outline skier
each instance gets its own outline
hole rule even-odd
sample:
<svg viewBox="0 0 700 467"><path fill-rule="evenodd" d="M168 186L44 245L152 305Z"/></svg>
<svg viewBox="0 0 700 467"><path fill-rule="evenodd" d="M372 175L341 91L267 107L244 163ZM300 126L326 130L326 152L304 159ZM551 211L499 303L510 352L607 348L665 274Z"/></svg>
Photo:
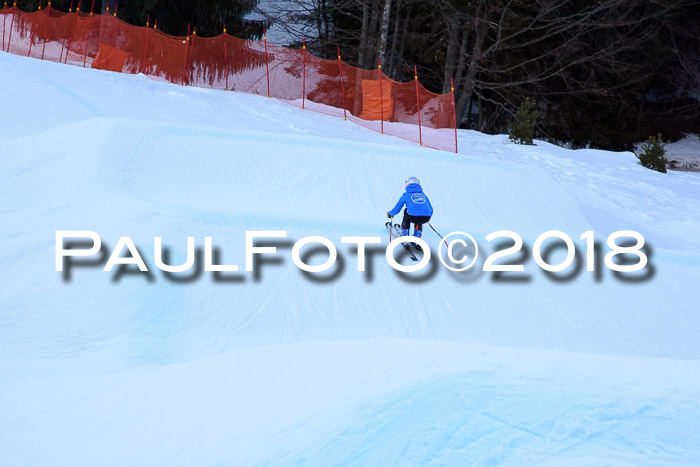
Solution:
<svg viewBox="0 0 700 467"><path fill-rule="evenodd" d="M406 206L402 222L402 236L409 236L411 223L414 223L414 237L422 238L422 224L429 222L433 213L433 209L428 197L424 194L418 177L409 177L405 182L405 187L406 191L401 197L396 205L391 211L387 212L387 217L391 218L398 214L402 207ZM413 245L420 251L418 244Z"/></svg>

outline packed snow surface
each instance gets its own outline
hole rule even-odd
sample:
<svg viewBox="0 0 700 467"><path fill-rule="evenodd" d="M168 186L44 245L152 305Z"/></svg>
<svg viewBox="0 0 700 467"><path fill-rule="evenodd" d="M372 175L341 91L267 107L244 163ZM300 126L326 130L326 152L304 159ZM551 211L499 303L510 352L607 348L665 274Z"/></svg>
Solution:
<svg viewBox="0 0 700 467"><path fill-rule="evenodd" d="M183 87L134 76L49 63L0 53L0 175L0 311L0 451L5 465L390 465L700 465L700 173L657 173L640 167L633 154L590 150L570 151L540 141L536 146L515 146L506 137L459 131L460 154L432 150L361 128L343 120L258 96ZM476 237L482 253L475 269L453 274L433 259L427 271L403 276L389 267L382 251L389 241L384 223L410 175L418 176L436 211L430 224L443 234L462 230ZM102 271L107 256L62 273L55 271L55 237L58 230L87 230L99 233L108 256L123 236L131 237L150 270L146 274L133 267ZM615 275L598 260L595 273L586 271L586 246L579 235L592 230L606 253L606 237L617 230L636 230L646 238L650 263L642 273ZM184 272L167 275L155 267L154 237L162 237L171 265L185 262L188 235L203 249L204 237L212 237L220 263L239 265L239 273ZM576 242L579 268L549 275L536 266L531 253L537 236L549 230L563 231ZM322 235L337 245L340 261L329 273L304 275L292 262L292 244L306 235ZM481 273L485 258L497 249L484 238L499 229L521 234L526 248L508 259L526 266L522 273ZM245 272L245 231L284 230L287 235L253 272ZM344 236L381 236L364 273L357 271L357 253L339 240ZM427 226L423 236L436 253L441 240ZM308 256L309 263L321 264L328 253ZM548 259L553 265L564 260L559 248Z"/></svg>

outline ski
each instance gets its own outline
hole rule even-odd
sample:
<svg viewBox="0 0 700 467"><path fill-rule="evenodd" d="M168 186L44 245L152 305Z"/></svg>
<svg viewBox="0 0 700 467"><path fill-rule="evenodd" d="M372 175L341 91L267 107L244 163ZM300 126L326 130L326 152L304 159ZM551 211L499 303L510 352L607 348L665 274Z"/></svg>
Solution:
<svg viewBox="0 0 700 467"><path fill-rule="evenodd" d="M413 243L409 243L411 252L412 254L420 256L421 259L424 256L423 251L417 244ZM397 231L400 235L401 231L401 227L400 224L394 224L395 231Z"/></svg>
<svg viewBox="0 0 700 467"><path fill-rule="evenodd" d="M386 222L385 226L386 226L390 233L393 233L397 235L397 237L401 237L401 231L400 226L396 223L393 227L390 222ZM418 259L415 255L407 242L402 242L402 245L408 253L410 258L414 261L418 261Z"/></svg>

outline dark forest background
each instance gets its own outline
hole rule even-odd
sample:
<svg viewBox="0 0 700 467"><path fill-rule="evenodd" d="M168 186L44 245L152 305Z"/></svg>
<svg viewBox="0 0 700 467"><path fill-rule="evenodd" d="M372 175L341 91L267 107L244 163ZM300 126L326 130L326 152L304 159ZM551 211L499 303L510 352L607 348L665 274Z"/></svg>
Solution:
<svg viewBox="0 0 700 467"><path fill-rule="evenodd" d="M336 59L336 46L340 46L344 61L361 68L374 69L381 58L384 72L397 81L411 81L415 64L422 83L433 92L450 92L450 78L454 78L459 126L489 133L507 133L515 113L527 97L535 101L540 114L536 129L537 138L574 148L587 147L629 151L634 143L661 132L665 139L678 139L685 133L700 133L700 0L431 0L303 0L273 1L251 21L244 18L256 9L258 0L173 0L94 0L94 12L103 12L108 6L127 22L144 26L148 13L164 33L185 35L188 23L197 26L197 34L210 37L221 33L225 23L229 34L242 38L261 39L264 26L276 28L299 40L287 45L298 46L305 35L309 51L324 58ZM40 0L19 0L16 5L25 12L38 9ZM52 7L65 12L70 8L71 0L52 0ZM93 0L81 0L80 10L89 13ZM78 0L72 2L75 11Z"/></svg>

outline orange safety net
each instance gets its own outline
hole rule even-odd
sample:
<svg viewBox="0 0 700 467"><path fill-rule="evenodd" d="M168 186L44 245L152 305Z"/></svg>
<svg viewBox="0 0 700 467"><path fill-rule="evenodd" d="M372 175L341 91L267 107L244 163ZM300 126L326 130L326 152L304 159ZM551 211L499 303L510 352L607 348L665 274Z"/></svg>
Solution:
<svg viewBox="0 0 700 467"><path fill-rule="evenodd" d="M124 64L126 60L131 54L120 49L104 43L99 43L99 50L91 65L94 68L118 72L123 72Z"/></svg>
<svg viewBox="0 0 700 467"><path fill-rule="evenodd" d="M263 40L242 40L224 33L216 37L204 38L196 35L196 30L188 37L169 36L152 27L141 27L128 24L111 14L64 13L49 7L29 14L13 7L0 10L2 26L2 51L47 60L126 73L141 73L177 84L229 90L270 96L299 107L345 118L370 129L421 143L426 146L457 152L456 125L453 93L437 94L430 92L417 82L397 82L386 76L381 69L365 70L348 65L340 60L324 60L309 53L304 49L283 48Z"/></svg>
<svg viewBox="0 0 700 467"><path fill-rule="evenodd" d="M366 120L376 120L391 119L394 105L392 98L392 91L391 82L388 81L382 85L381 80L363 80L361 84L362 92L362 112L359 117Z"/></svg>

